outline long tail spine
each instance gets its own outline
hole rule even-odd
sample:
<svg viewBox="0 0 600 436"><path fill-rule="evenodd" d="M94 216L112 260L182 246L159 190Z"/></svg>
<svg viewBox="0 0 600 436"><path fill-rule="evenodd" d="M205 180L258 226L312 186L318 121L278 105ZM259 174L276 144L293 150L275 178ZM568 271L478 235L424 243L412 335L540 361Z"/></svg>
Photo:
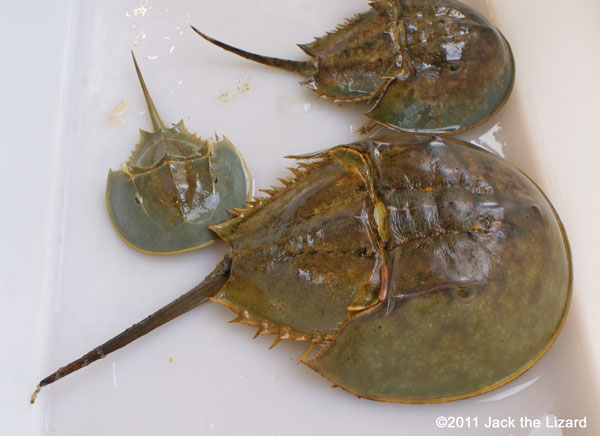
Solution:
<svg viewBox="0 0 600 436"><path fill-rule="evenodd" d="M220 290L228 279L232 260L226 257L205 280L191 290L131 327L67 365L60 368L56 371L40 381L30 401L33 405L42 387L49 385L69 374L90 364L125 346L171 320L206 302Z"/></svg>

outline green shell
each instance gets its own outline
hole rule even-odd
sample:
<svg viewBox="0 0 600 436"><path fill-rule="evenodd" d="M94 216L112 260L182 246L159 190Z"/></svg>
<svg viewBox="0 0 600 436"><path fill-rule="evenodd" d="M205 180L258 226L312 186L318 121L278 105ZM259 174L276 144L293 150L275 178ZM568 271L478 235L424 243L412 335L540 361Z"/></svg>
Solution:
<svg viewBox="0 0 600 436"><path fill-rule="evenodd" d="M122 165L122 171L109 171L106 193L106 201L110 217L119 235L131 246L140 251L153 254L165 254L186 251L202 247L214 242L219 238L207 227L231 219L229 211L244 206L250 195L249 175L243 158L230 141L225 138L214 141L203 140L187 131L182 121L170 128L166 127L161 120L149 95L136 62L136 68L144 92L155 131L151 133L141 130L140 141L128 162Z"/></svg>
<svg viewBox="0 0 600 436"><path fill-rule="evenodd" d="M212 228L231 245L231 277L213 299L240 314L239 322L259 327L259 334L277 334L278 339L307 340L319 345L318 352L303 362L339 386L359 396L384 401L407 402L442 402L484 393L515 378L540 359L554 341L564 321L571 296L571 258L564 230L548 199L528 177L497 156L458 140L434 138L408 139L396 136L334 148L317 156L294 181L237 218Z"/></svg>
<svg viewBox="0 0 600 436"><path fill-rule="evenodd" d="M257 55L235 48L207 36L195 29L200 36L224 49L254 61L301 74L308 78L303 84L322 96L341 102L374 101L374 105L365 115L375 122L399 131L444 134L451 134L471 128L489 119L507 100L512 89L515 71L513 57L508 43L497 29L473 9L455 0L379 0L371 3L371 10L356 16L326 35L300 47L312 58L308 61L298 62ZM364 132L372 128L372 124L365 126Z"/></svg>

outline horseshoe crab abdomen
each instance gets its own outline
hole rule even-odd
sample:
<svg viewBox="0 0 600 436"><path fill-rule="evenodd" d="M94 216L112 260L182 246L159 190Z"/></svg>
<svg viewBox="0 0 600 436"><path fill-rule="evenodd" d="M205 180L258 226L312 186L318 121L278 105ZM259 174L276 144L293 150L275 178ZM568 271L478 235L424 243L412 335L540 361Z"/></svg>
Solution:
<svg viewBox="0 0 600 436"><path fill-rule="evenodd" d="M289 187L269 189L271 197L257 201L262 203L261 207L241 210L239 218L212 228L231 245L232 267L229 280L213 301L223 304L240 314L239 322L259 327L259 334L273 334L305 340L319 340L335 330L348 316L348 308L357 297L375 295L379 279L372 239L371 201L362 179L330 158L306 167L304 171L297 171L295 180L284 180Z"/></svg>

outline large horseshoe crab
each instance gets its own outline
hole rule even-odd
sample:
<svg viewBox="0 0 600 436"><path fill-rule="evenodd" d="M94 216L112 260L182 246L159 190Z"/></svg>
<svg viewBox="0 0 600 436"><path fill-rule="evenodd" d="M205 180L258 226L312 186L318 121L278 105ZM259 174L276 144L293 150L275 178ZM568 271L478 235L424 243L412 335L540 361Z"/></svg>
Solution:
<svg viewBox="0 0 600 436"><path fill-rule="evenodd" d="M167 254L191 250L209 245L219 238L207 227L223 222L230 216L226 210L243 206L250 197L250 180L243 157L231 142L225 137L212 141L204 140L189 132L182 121L168 128L161 119L151 98L135 58L132 52L134 64L144 95L154 130L152 133L140 130L140 141L127 162L123 164L120 171L109 171L106 190L106 203L110 218L116 230L126 243L137 250L152 254Z"/></svg>
<svg viewBox="0 0 600 436"><path fill-rule="evenodd" d="M193 28L200 36L219 47L253 61L301 74L307 78L303 83L318 94L338 102L376 101L365 115L373 121L362 129L367 131L377 123L399 131L450 134L469 129L489 119L509 97L514 82L514 63L510 46L498 30L476 11L456 0L376 0L371 3L371 9L354 17L336 29L311 43L298 46L312 58L306 61L293 61L254 54L223 43Z"/></svg>
<svg viewBox="0 0 600 436"><path fill-rule="evenodd" d="M224 259L208 277L195 288L122 333L40 381L32 402L41 388L122 347L159 326L209 300L225 305L239 315L235 321L258 328L257 335L274 334L275 340L292 339L308 342L307 350L301 361L339 386L361 397L384 401L433 403L460 399L486 392L514 379L538 361L554 342L565 320L570 300L572 273L569 247L561 222L545 195L527 176L496 155L454 138L395 135L332 148L326 151L300 157L292 178L281 180L284 185L266 191L270 197L257 199L227 222L210 227L231 246Z"/></svg>

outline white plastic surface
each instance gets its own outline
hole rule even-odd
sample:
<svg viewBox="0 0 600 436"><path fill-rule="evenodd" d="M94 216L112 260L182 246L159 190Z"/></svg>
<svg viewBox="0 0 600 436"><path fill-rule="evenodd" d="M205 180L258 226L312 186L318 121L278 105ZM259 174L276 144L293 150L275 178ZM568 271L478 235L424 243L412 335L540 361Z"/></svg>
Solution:
<svg viewBox="0 0 600 436"><path fill-rule="evenodd" d="M285 341L268 352L272 337L253 338L253 328L226 323L234 314L212 303L198 308L110 356L44 389L33 407L27 403L37 381L167 303L202 280L224 253L225 245L174 256L149 256L131 250L114 232L104 208L106 174L127 159L138 138L138 128L151 128L129 52L134 50L148 86L164 122L184 120L190 130L202 136L226 135L244 154L257 188L265 188L286 174L284 154L301 154L360 139L353 131L365 122L360 106L338 108L296 84L301 78L251 63L208 44L189 29L190 24L219 39L248 50L279 57L304 59L303 53L293 44L306 42L368 6L366 0L231 0L225 1L107 0L100 2L65 1L54 7L3 5L2 39L7 45L10 70L2 71L2 185L1 322L0 433L8 435L283 435L541 435L600 434L600 334L597 248L600 244L598 193L599 142L594 132L599 117L600 5L596 1L474 0L467 2L493 20L512 45L517 65L516 87L506 107L488 123L461 136L501 152L513 163L528 173L546 192L564 221L572 246L575 275L573 304L564 330L548 354L528 372L506 386L479 397L442 405L399 405L354 398L298 362L304 345ZM587 418L587 429L569 430L545 427L545 417ZM436 417L477 417L479 428L438 429ZM484 429L489 418L517 418L516 428ZM520 428L518 417L544 420L541 429Z"/></svg>

